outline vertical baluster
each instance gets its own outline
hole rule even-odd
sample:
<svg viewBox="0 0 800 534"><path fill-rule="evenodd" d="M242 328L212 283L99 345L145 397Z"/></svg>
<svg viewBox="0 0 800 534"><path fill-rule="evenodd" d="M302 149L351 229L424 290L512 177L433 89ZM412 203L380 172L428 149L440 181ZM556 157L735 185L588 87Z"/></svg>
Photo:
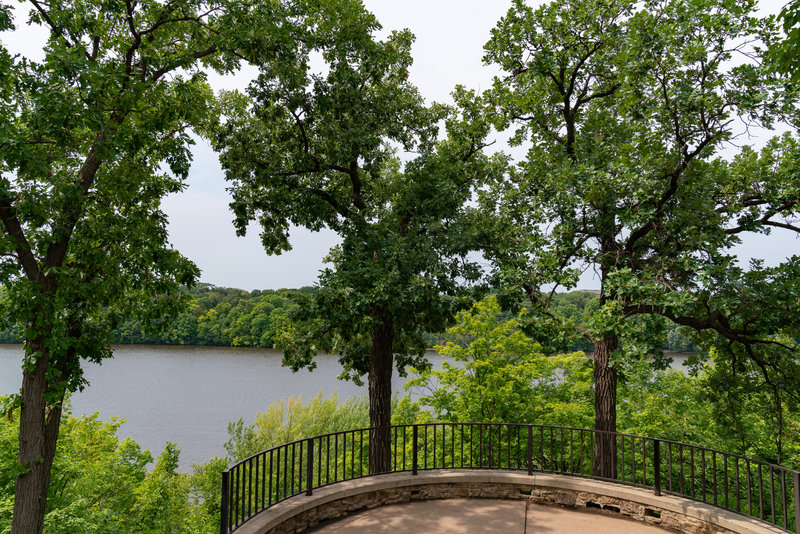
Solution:
<svg viewBox="0 0 800 534"><path fill-rule="evenodd" d="M295 491L294 487L295 483L295 465L297 461L295 447L293 442L292 444L292 473L288 476L292 477L289 480L289 497L295 494Z"/></svg>
<svg viewBox="0 0 800 534"><path fill-rule="evenodd" d="M560 470L562 473L566 471L564 448L564 429L560 427Z"/></svg>
<svg viewBox="0 0 800 534"><path fill-rule="evenodd" d="M789 529L788 524L787 497L786 499L786 473L784 470L780 470L781 494L783 517L783 528L787 530Z"/></svg>
<svg viewBox="0 0 800 534"><path fill-rule="evenodd" d="M760 519L764 519L763 494L763 477L762 466L759 462L758 467L758 480L759 502L759 514Z"/></svg>
<svg viewBox="0 0 800 534"><path fill-rule="evenodd" d="M752 478L752 474L750 464L750 460L746 461L747 473L747 497L748 515L754 516L752 509L752 484L753 486ZM737 486L736 490L737 500L737 511L739 511L740 504L739 477L739 462L737 457L736 462Z"/></svg>
<svg viewBox="0 0 800 534"><path fill-rule="evenodd" d="M248 461L247 478L247 517L250 517L252 514L252 463L253 459L251 457Z"/></svg>
<svg viewBox="0 0 800 534"><path fill-rule="evenodd" d="M718 503L717 492L718 494L717 475L717 468L716 451L712 451L712 463L713 485L713 504L716 506Z"/></svg>
<svg viewBox="0 0 800 534"><path fill-rule="evenodd" d="M236 525L239 524L240 518L240 502L239 498L240 492L239 488L240 484L240 465L235 466L235 498L234 500L235 512L234 516L235 520L234 524Z"/></svg>
<svg viewBox="0 0 800 534"><path fill-rule="evenodd" d="M706 495L706 472L705 449L703 448L700 449L701 455L701 483L702 495L701 499L703 503L707 502Z"/></svg>
<svg viewBox="0 0 800 534"><path fill-rule="evenodd" d="M424 464L423 462L424 469L428 469L428 426L427 424L423 426L424 433L423 448L423 456Z"/></svg>
<svg viewBox="0 0 800 534"><path fill-rule="evenodd" d="M648 456L646 450L647 439L643 438L641 439L642 447L642 484L647 487L647 463L646 461Z"/></svg>
<svg viewBox="0 0 800 534"><path fill-rule="evenodd" d="M339 465L338 458L339 460L338 453L338 444L340 433L334 434L334 482L338 482L338 463Z"/></svg>
<svg viewBox="0 0 800 534"><path fill-rule="evenodd" d="M405 472L407 463L406 460L406 452L407 432L408 426L406 425L407 426L403 426L403 446L402 455L403 469Z"/></svg>
<svg viewBox="0 0 800 534"><path fill-rule="evenodd" d="M355 436L355 431L350 431L352 432L348 432L349 436L350 444L349 455L350 463L350 469L349 474L343 471L343 480L349 480L354 478L355 472L355 457L356 453ZM348 453L347 444L347 436L345 436L345 441L343 445L343 453L345 456L345 458Z"/></svg>
<svg viewBox="0 0 800 534"><path fill-rule="evenodd" d="M412 475L418 475L418 425L414 424L412 428Z"/></svg>
<svg viewBox="0 0 800 534"><path fill-rule="evenodd" d="M656 439L653 442L653 465L654 475L653 479L654 483L654 493L657 497L661 495L661 462L660 441Z"/></svg>
<svg viewBox="0 0 800 534"><path fill-rule="evenodd" d="M546 466L544 450L544 427L540 426L539 428L540 432L540 464L541 462L540 468L542 471L546 471Z"/></svg>
<svg viewBox="0 0 800 534"><path fill-rule="evenodd" d="M793 488L794 500L795 522L795 533L800 534L800 472L793 471Z"/></svg>
<svg viewBox="0 0 800 534"><path fill-rule="evenodd" d="M533 431L533 427L530 425L527 426L528 434L527 450L528 468L528 475L533 475L533 449L532 445Z"/></svg>
<svg viewBox="0 0 800 534"><path fill-rule="evenodd" d="M442 425L442 448L441 452L442 460L442 469L446 469L446 425L444 422Z"/></svg>
<svg viewBox="0 0 800 534"><path fill-rule="evenodd" d="M318 444L316 448L317 454L317 469L316 467L317 475L317 487L323 487L322 479L322 475L323 457L322 453L323 447L322 448L323 441L323 437L318 438Z"/></svg>
<svg viewBox="0 0 800 534"><path fill-rule="evenodd" d="M770 495L771 511L772 523L776 524L777 520L776 516L775 503L775 493L774 489L775 484L774 475L774 469L771 467L769 467L770 475Z"/></svg>
<svg viewBox="0 0 800 534"><path fill-rule="evenodd" d="M306 482L306 496L312 496L313 480L313 455L314 449L313 442L313 438L309 438L307 441L307 456L306 469L307 473Z"/></svg>
<svg viewBox="0 0 800 534"><path fill-rule="evenodd" d="M690 458L691 480L691 495L692 499L695 499L696 492L695 491L695 468L694 451L694 447L690 446Z"/></svg>
<svg viewBox="0 0 800 534"><path fill-rule="evenodd" d="M729 477L728 458L730 456L726 453L723 457L724 481L724 489L723 487L724 494L724 498L725 508L730 510L729 499L729 485L728 481Z"/></svg>
<svg viewBox="0 0 800 534"><path fill-rule="evenodd" d="M269 466L270 464L269 473L269 495L268 504L270 505L272 504L273 488L273 457L274 449L270 451L270 455Z"/></svg>
<svg viewBox="0 0 800 534"><path fill-rule="evenodd" d="M671 493L673 490L672 480L673 478L673 472L672 449L672 443L668 441L668 474L669 472L668 481L668 489Z"/></svg>
<svg viewBox="0 0 800 534"><path fill-rule="evenodd" d="M457 465L456 459L455 448L455 442L456 426L455 422L450 424L451 438L451 468L455 469Z"/></svg>
<svg viewBox="0 0 800 534"><path fill-rule="evenodd" d="M684 455L683 448L684 450L683 444L679 444L680 462L680 492L682 495L686 495L685 491L684 468L684 464L683 459Z"/></svg>
<svg viewBox="0 0 800 534"><path fill-rule="evenodd" d="M464 427L463 423L459 423L454 426L454 434L457 427L459 431L460 441L460 458L459 467L463 468L465 460L464 457Z"/></svg>
<svg viewBox="0 0 800 534"><path fill-rule="evenodd" d="M326 438L326 450L325 473L325 481L326 485L330 483L330 441L331 435L329 434ZM335 440L335 435L334 438Z"/></svg>
<svg viewBox="0 0 800 534"><path fill-rule="evenodd" d="M305 441L301 441L298 446L299 448L298 455L297 478L297 482L298 486L296 491L294 492L295 494L299 493L303 491L303 484L306 473L304 462L307 456L307 450L304 455Z"/></svg>
<svg viewBox="0 0 800 534"><path fill-rule="evenodd" d="M621 439L621 451L622 461L620 462L620 466L622 474L620 478L623 482L626 480L625 471L625 461L626 457L625 452L625 440L624 435Z"/></svg>
<svg viewBox="0 0 800 534"><path fill-rule="evenodd" d="M740 489L739 478L739 457L734 458L736 465L736 511L741 513L742 509L741 501L742 503L742 495Z"/></svg>
<svg viewBox="0 0 800 534"><path fill-rule="evenodd" d="M254 488L255 486L254 495L254 509L256 513L260 511L259 502L259 488L260 476L259 464L260 454L255 457L255 481Z"/></svg>
<svg viewBox="0 0 800 534"><path fill-rule="evenodd" d="M469 426L470 439L469 442L470 463L470 467L475 467L474 456L474 424L470 423Z"/></svg>
<svg viewBox="0 0 800 534"><path fill-rule="evenodd" d="M482 468L483 466L483 424L480 424L479 427L479 463Z"/></svg>
<svg viewBox="0 0 800 534"><path fill-rule="evenodd" d="M511 432L512 426L506 424L507 444L507 457L506 468L511 470Z"/></svg>
<svg viewBox="0 0 800 534"><path fill-rule="evenodd" d="M570 448L569 446L570 454L570 472L573 473L575 472L574 465L574 433L572 428L570 428Z"/></svg>
<svg viewBox="0 0 800 534"><path fill-rule="evenodd" d="M228 530L228 508L229 474L229 470L222 471L222 484L220 508L220 534L227 534Z"/></svg>
<svg viewBox="0 0 800 534"><path fill-rule="evenodd" d="M261 456L262 458L261 462L262 466L261 489L261 508L264 509L269 506L269 497L267 493L267 476L271 476L271 472L267 468L267 456L265 451Z"/></svg>

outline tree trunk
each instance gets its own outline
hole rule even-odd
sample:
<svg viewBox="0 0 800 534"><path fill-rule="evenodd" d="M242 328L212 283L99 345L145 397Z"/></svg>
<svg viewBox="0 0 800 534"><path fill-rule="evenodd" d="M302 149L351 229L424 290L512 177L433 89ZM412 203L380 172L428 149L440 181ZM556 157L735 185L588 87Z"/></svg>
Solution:
<svg viewBox="0 0 800 534"><path fill-rule="evenodd" d="M597 430L596 441L594 475L600 477L612 479L616 477L617 468L616 455L616 439L613 433L616 432L616 394L617 378L616 369L609 366L610 354L618 348L618 340L615 336L601 338L594 343L595 429Z"/></svg>
<svg viewBox="0 0 800 534"><path fill-rule="evenodd" d="M23 376L20 418L18 463L26 470L17 476L11 530L12 534L38 534L42 533L51 469L55 454L62 411L63 393L56 403L49 403L45 400L48 389L47 373L50 366L50 352L44 345L43 340L26 341L26 355L39 353L33 369L24 369Z"/></svg>
<svg viewBox="0 0 800 534"><path fill-rule="evenodd" d="M381 321L372 329L369 356L369 375L368 379L369 395L370 435L369 448L369 474L385 473L390 471L390 462L391 388L391 383L393 364L393 353L392 348L394 336L394 327L392 319L381 310L373 313L373 317Z"/></svg>

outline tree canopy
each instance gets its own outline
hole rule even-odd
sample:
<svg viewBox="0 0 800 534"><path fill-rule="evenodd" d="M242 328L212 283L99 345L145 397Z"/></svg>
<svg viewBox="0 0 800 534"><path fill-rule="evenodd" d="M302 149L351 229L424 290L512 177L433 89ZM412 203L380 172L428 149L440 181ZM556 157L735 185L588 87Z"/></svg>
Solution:
<svg viewBox="0 0 800 534"><path fill-rule="evenodd" d="M182 189L190 166L190 129L205 130L214 120L213 94L205 80L203 65L226 71L237 65L237 56L220 52L234 40L235 12L225 11L225 2L145 2L113 4L89 0L60 4L30 0L29 23L42 26L48 35L42 61L0 52L0 259L0 317L23 326L25 349L21 394L12 399L5 412L20 407L19 465L12 530L41 532L50 474L61 418L61 406L65 393L84 387L81 359L97 361L110 356L110 332L122 317L136 315L147 327L156 326L163 314L174 314L185 302L178 288L197 279L198 269L169 246L161 198ZM0 10L1 29L13 29L7 8Z"/></svg>
<svg viewBox="0 0 800 534"><path fill-rule="evenodd" d="M653 334L661 317L706 333L706 340L728 340L769 369L798 378L792 358L766 357L778 351L794 351L790 342L777 349L776 338L784 326L797 323L788 311L795 304L798 274L796 257L774 269L738 267L732 249L746 232L768 235L771 229L799 231L793 220L800 210L800 191L797 186L797 141L790 135L774 138L760 153L744 147L732 160L721 152L734 144L738 125L769 128L778 120L796 121L795 98L782 77L765 68L763 43L773 42L777 31L771 21L753 16L755 1L685 0L610 3L593 0L548 4L535 9L518 0L494 30L486 49L486 60L504 69L492 88L488 110L499 129L515 128L514 143L526 145L527 155L510 177L482 197L485 213L496 216L489 251L495 266L494 276L511 302L524 297L532 303L540 327L556 332L576 325L558 321L549 310L551 293L560 286L573 287L582 271L593 268L601 286L599 307L581 333L594 344L596 429L615 430L617 369L628 359L658 351ZM602 440L598 444L609 464L598 463L598 469L613 474L613 454L604 454Z"/></svg>
<svg viewBox="0 0 800 534"><path fill-rule="evenodd" d="M469 92L458 90L455 97L466 105L460 114L440 104L427 105L408 79L413 37L409 31L393 32L382 41L374 36L381 26L358 2L340 1L321 5L314 37L295 44L298 63L288 67L266 63L260 65L260 75L248 90L249 95L229 94L226 98L228 122L221 130L218 146L226 176L232 184L234 212L239 233L253 220L260 222L262 242L270 254L287 250L290 223L316 230L329 227L343 238L329 256L330 267L321 273L318 291L301 307L298 319L278 336L276 345L284 350L286 359L294 368L310 365L318 350L341 355L344 375L357 379L368 374L370 394L370 425L380 429L385 447L379 447L377 433L372 440L370 469L385 470L389 456L372 457L380 451L387 453L393 361L401 371L408 364L424 365L423 330L442 331L459 305L460 287L475 280L480 270L466 257L470 247L470 225L461 210L476 185L483 183L504 160L487 158L480 153L488 128ZM437 138L440 120L446 123L448 138L442 141ZM398 151L413 152L405 162Z"/></svg>

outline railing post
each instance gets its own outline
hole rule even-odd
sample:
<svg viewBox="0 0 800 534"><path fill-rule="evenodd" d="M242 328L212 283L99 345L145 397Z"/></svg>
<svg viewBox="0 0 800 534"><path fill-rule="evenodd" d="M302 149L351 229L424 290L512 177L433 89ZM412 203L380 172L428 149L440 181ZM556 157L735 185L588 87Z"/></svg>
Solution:
<svg viewBox="0 0 800 534"><path fill-rule="evenodd" d="M412 428L413 429L412 436L412 475L418 475L418 425L414 424Z"/></svg>
<svg viewBox="0 0 800 534"><path fill-rule="evenodd" d="M533 465L532 440L533 438L532 427L530 424L527 426L528 434L527 448L528 470L528 474L529 476L533 474Z"/></svg>
<svg viewBox="0 0 800 534"><path fill-rule="evenodd" d="M793 474L794 496L795 520L796 533L800 534L800 472L795 471Z"/></svg>
<svg viewBox="0 0 800 534"><path fill-rule="evenodd" d="M228 530L228 510L229 502L228 504L229 484L229 470L222 471L222 491L220 509L220 534L227 534Z"/></svg>
<svg viewBox="0 0 800 534"><path fill-rule="evenodd" d="M654 456L653 458L654 480L654 493L657 497L661 495L661 465L660 444L660 440L654 438L653 443ZM642 475L646 477L646 473Z"/></svg>
<svg viewBox="0 0 800 534"><path fill-rule="evenodd" d="M312 496L313 476L313 438L309 438L307 441L307 485L306 496Z"/></svg>

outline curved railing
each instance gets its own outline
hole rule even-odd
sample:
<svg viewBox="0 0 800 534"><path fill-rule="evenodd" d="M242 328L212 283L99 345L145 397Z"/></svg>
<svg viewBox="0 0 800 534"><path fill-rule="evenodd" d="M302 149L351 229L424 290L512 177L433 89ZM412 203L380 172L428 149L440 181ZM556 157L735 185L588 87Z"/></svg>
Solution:
<svg viewBox="0 0 800 534"><path fill-rule="evenodd" d="M732 454L687 444L638 436L566 427L492 423L431 423L391 426L390 472L417 472L422 470L483 469L550 473L606 480L688 498L762 520L790 532L800 533L800 472ZM338 482L369 476L368 454L370 429L360 429L313 437L277 446L239 462L223 473L220 534L232 532L258 513L290 497L301 494L311 495L313 490ZM616 458L614 478L596 476L595 457L599 435L607 446L612 438Z"/></svg>

